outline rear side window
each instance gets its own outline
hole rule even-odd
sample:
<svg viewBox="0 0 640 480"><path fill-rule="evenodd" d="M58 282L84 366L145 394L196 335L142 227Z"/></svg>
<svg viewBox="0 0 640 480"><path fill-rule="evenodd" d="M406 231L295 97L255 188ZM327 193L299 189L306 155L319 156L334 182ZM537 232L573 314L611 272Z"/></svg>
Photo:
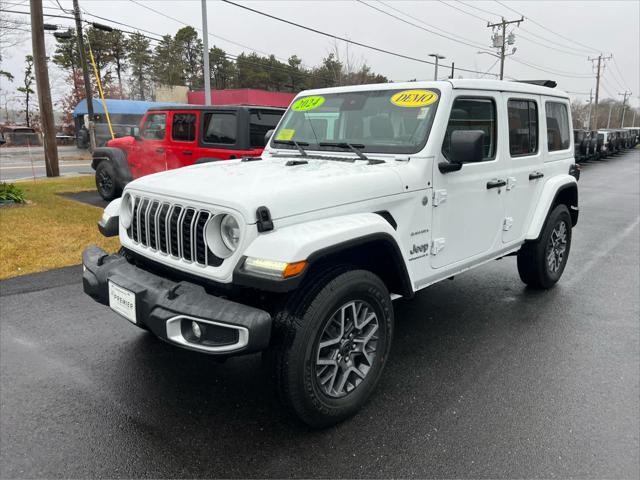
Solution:
<svg viewBox="0 0 640 480"><path fill-rule="evenodd" d="M522 156L535 154L538 150L538 115L536 102L531 100L508 100L508 107L509 133L510 152L511 156Z"/></svg>
<svg viewBox="0 0 640 480"><path fill-rule="evenodd" d="M545 106L546 116L547 132L548 150L549 152L568 149L570 147L569 126L568 113L566 104L557 102L546 102Z"/></svg>
<svg viewBox="0 0 640 480"><path fill-rule="evenodd" d="M166 126L166 113L159 113L157 114L152 114L148 115L144 123L141 136L145 139L154 140L164 140L165 136Z"/></svg>
<svg viewBox="0 0 640 480"><path fill-rule="evenodd" d="M172 130L172 139L175 141L191 142L195 140L196 136L196 114L187 114L177 113L173 115Z"/></svg>
<svg viewBox="0 0 640 480"><path fill-rule="evenodd" d="M235 144L236 142L237 122L235 113L229 112L207 113L205 117L204 134L203 141L207 143L226 144Z"/></svg>
<svg viewBox="0 0 640 480"><path fill-rule="evenodd" d="M495 158L497 133L496 112L495 102L489 98L458 98L454 101L442 148L443 153L447 159L451 148L451 134L457 130L481 130L484 134L484 141L483 162Z"/></svg>
<svg viewBox="0 0 640 480"><path fill-rule="evenodd" d="M265 134L270 130L275 129L283 113L267 111L255 110L250 112L250 144L252 148L261 148L265 146Z"/></svg>

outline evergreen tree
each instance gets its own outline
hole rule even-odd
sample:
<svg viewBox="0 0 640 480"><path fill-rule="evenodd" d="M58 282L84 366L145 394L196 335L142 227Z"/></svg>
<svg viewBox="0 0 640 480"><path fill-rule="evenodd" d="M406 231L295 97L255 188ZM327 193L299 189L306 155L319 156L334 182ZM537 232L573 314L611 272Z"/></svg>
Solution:
<svg viewBox="0 0 640 480"><path fill-rule="evenodd" d="M34 89L33 91L32 87L35 81L33 70L33 55L26 55L25 60L25 66L24 75L23 86L17 88L17 91L25 95L25 111L26 125L29 126L31 125L31 121L30 106L31 96L35 94Z"/></svg>
<svg viewBox="0 0 640 480"><path fill-rule="evenodd" d="M132 97L141 100L151 99L152 81L151 77L153 58L149 40L139 33L133 33L125 43L126 58L127 64L131 70L131 87Z"/></svg>

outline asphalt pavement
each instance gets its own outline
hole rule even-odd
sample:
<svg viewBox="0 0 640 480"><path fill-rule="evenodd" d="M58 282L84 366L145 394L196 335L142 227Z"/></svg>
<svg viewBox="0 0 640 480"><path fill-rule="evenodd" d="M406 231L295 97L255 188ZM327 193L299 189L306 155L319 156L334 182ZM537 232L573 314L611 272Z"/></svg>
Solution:
<svg viewBox="0 0 640 480"><path fill-rule="evenodd" d="M640 149L614 158L585 165L580 183L581 210L567 269L558 287L546 292L529 291L519 280L514 257L505 258L429 288L409 301L395 301L397 328L390 360L375 394L358 416L326 431L311 431L287 416L278 405L259 356L238 357L221 364L209 357L171 347L137 328L81 293L81 267L72 267L0 282L0 478L36 477L314 477L639 478L640 314L639 287Z"/></svg>
<svg viewBox="0 0 640 480"><path fill-rule="evenodd" d="M46 177L45 160L43 147L39 146L27 147L7 147L5 146L0 148L0 181L12 181L42 177ZM61 175L69 175L90 174L94 173L91 167L90 154L87 150L83 150L79 149L74 146L58 146L59 162L59 166Z"/></svg>

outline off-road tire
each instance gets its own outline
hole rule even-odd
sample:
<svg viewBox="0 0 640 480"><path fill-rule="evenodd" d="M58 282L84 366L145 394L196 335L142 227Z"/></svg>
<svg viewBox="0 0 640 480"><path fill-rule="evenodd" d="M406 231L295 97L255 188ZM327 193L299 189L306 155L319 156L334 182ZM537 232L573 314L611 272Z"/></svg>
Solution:
<svg viewBox="0 0 640 480"><path fill-rule="evenodd" d="M548 216L540 236L536 241L524 243L517 256L517 264L520 277L524 283L533 288L548 289L554 286L562 275L568 260L571 245L572 221L567 205L561 204L555 207ZM566 235L565 249L562 258L554 272L549 265L548 256L550 252L550 244L552 235L562 222L564 223Z"/></svg>
<svg viewBox="0 0 640 480"><path fill-rule="evenodd" d="M388 290L380 278L368 271L356 270L332 269L318 274L309 279L289 298L281 309L274 317L274 341L267 355L278 395L282 403L303 422L314 428L324 428L340 422L356 413L366 401L376 386L388 357L393 335L393 308ZM354 389L341 398L333 398L323 391L316 378L318 344L320 337L333 314L346 303L355 300L365 301L376 312L379 332L375 356L370 369L366 375Z"/></svg>
<svg viewBox="0 0 640 480"><path fill-rule="evenodd" d="M121 192L121 188L117 184L115 168L111 162L107 160L103 160L97 165L95 176L96 187L99 194L104 200L110 201L120 196Z"/></svg>

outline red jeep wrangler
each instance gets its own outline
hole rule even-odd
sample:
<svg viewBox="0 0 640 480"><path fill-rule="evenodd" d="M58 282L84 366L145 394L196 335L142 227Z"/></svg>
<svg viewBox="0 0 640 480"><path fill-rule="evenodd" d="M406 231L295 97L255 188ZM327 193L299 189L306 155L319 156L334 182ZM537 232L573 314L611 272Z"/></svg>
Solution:
<svg viewBox="0 0 640 480"><path fill-rule="evenodd" d="M209 161L232 159L244 157L260 156L264 148L266 132L276 127L285 110L280 108L253 106L176 106L152 108L148 110L142 119L139 127L132 129L132 135L107 141L107 147L97 148L93 153L92 166L94 170L97 190L103 199L111 200L119 196L127 183L142 176L166 170Z"/></svg>

